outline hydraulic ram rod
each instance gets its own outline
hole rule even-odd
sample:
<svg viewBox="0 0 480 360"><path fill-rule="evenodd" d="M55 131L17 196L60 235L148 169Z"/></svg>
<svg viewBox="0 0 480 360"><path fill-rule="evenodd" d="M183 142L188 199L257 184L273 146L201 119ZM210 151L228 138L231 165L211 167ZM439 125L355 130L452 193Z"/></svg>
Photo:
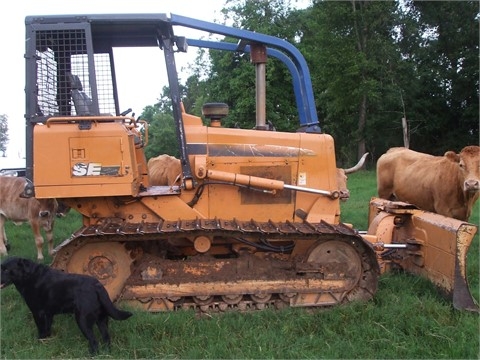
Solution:
<svg viewBox="0 0 480 360"><path fill-rule="evenodd" d="M222 181L230 183L233 185L239 185L270 190L281 190L286 189L318 194L331 197L333 199L339 198L339 191L331 191L309 188L286 184L282 181L264 178L241 174L212 170L207 170L207 178L214 180Z"/></svg>

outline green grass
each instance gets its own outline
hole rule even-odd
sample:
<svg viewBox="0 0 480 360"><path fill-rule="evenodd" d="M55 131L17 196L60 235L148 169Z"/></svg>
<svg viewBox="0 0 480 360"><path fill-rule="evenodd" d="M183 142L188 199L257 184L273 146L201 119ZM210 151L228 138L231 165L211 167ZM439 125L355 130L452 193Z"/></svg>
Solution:
<svg viewBox="0 0 480 360"><path fill-rule="evenodd" d="M251 359L319 359L361 358L378 359L479 359L479 314L454 310L451 303L443 299L431 283L421 278L403 274L387 273L380 278L379 288L373 300L366 303L355 303L327 309L304 309L266 310L253 313L229 313L200 317L190 311L154 314L135 311L133 317L125 321L110 321L112 348L110 352L103 350L97 358L113 359L136 358L195 359L199 358L220 359L246 358ZM87 343L71 315L59 315L55 317L52 340L37 341L35 326L31 314L14 288L10 287L1 291L0 338L0 357L6 359L59 359L88 357ZM375 172L365 171L350 175L349 180L351 199L342 206L342 219L360 229L366 229L369 198L375 195ZM35 258L36 252L30 228L26 224L17 227L9 223L7 229L12 245L11 254ZM478 246L478 234L469 252L468 275L472 291L478 300L479 287ZM55 232L56 245L68 237L71 232L80 226L80 220L73 212L67 218L58 220ZM471 222L479 224L478 202ZM52 259L46 256L47 263Z"/></svg>
<svg viewBox="0 0 480 360"><path fill-rule="evenodd" d="M377 195L376 184L376 176L374 171L361 171L348 175L348 188L350 191L350 197L348 201L341 203L341 217L343 222L347 222L353 224L354 227L361 230L366 230L368 226L368 204L371 198Z"/></svg>

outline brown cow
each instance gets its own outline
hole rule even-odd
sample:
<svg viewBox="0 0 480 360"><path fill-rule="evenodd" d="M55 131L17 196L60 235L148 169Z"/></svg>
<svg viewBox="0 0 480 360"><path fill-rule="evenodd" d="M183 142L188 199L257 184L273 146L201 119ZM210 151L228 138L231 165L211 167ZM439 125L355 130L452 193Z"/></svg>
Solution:
<svg viewBox="0 0 480 360"><path fill-rule="evenodd" d="M176 184L180 180L182 171L181 166L180 160L171 155L163 154L156 157L149 159L147 164L149 175L149 182L151 186L171 186Z"/></svg>
<svg viewBox="0 0 480 360"><path fill-rule="evenodd" d="M467 146L458 154L452 151L448 151L442 156L435 156L417 152L404 148L392 148L380 157L377 163L377 188L379 197L390 200L397 200L410 203L422 209L464 221L468 221L473 206L479 196L480 180L480 146Z"/></svg>
<svg viewBox="0 0 480 360"><path fill-rule="evenodd" d="M361 158L357 164L353 167L346 169L341 168L337 168L337 174L336 172L337 180L337 185L339 190L340 196L340 201L345 201L349 199L350 193L347 187L347 182L348 178L347 175L355 172L362 168L365 162L365 160L369 153L367 151Z"/></svg>
<svg viewBox="0 0 480 360"><path fill-rule="evenodd" d="M41 228L44 229L48 243L49 254L53 254L53 226L58 204L55 199L47 199L25 198L19 196L23 193L26 182L25 178L21 177L0 176L0 254L7 255L7 239L5 231L5 224L6 220L10 220L16 223L29 222L33 231L37 250L37 260L44 260L42 246L44 242L41 232Z"/></svg>
<svg viewBox="0 0 480 360"><path fill-rule="evenodd" d="M181 165L180 160L170 155L162 154L149 160L147 164L150 178L150 186L160 185L163 186L178 184L181 176ZM337 168L337 184L340 194L340 200L345 201L349 198L350 194L347 188L347 175L357 171L364 165L368 153L365 153L355 166L347 169Z"/></svg>

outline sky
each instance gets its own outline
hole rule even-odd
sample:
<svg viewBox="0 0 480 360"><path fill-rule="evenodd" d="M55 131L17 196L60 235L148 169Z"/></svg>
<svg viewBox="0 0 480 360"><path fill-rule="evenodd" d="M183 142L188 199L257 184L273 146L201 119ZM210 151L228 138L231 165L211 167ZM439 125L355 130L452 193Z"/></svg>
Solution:
<svg viewBox="0 0 480 360"><path fill-rule="evenodd" d="M149 13L171 13L208 21L215 22L221 19L220 11L224 4L224 0L210 0L206 1L192 0L84 0L80 1L50 0L21 0L5 11L0 26L3 49L1 68L3 83L0 89L0 114L5 114L8 118L8 128L9 142L7 146L7 159L0 157L0 168L21 166L25 152L25 95L24 91L25 79L25 31L24 18L29 15L84 14ZM138 117L145 106L154 104L159 97L162 89L167 83L163 52L156 48L148 49L122 49L122 57L116 55L116 60L124 60L117 64L117 74L127 73L129 77L119 78L119 87L130 90L119 95L120 106L125 109L132 108ZM195 60L196 48L190 48L187 54L179 54L176 61L179 74L184 80L188 77L187 66ZM207 37L208 34L185 28L178 28L176 35L191 37Z"/></svg>

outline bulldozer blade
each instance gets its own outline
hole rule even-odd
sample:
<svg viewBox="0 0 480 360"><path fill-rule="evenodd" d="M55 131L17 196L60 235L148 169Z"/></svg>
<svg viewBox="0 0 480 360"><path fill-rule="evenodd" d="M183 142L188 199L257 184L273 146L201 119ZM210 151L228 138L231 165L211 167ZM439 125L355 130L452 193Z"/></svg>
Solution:
<svg viewBox="0 0 480 360"><path fill-rule="evenodd" d="M412 218L416 233L424 235L423 254L423 266L418 266L415 262L405 267L406 271L419 274L425 276L435 284L439 286L453 302L453 306L457 309L479 312L479 308L471 294L466 276L467 258L468 249L474 236L477 231L477 226L432 213L420 211L414 214Z"/></svg>
<svg viewBox="0 0 480 360"><path fill-rule="evenodd" d="M467 277L467 256L470 245L478 229L476 225L430 212L420 210L405 206L405 203L392 202L375 199L378 201L372 201L370 211L376 215L370 225L369 234L375 235L376 240L385 244L390 242L407 244L407 247L402 256L389 260L398 265L406 272L425 277L438 287L445 296L453 302L455 309L479 312L478 304L471 294ZM388 267L383 262L381 253L379 261L384 270Z"/></svg>

